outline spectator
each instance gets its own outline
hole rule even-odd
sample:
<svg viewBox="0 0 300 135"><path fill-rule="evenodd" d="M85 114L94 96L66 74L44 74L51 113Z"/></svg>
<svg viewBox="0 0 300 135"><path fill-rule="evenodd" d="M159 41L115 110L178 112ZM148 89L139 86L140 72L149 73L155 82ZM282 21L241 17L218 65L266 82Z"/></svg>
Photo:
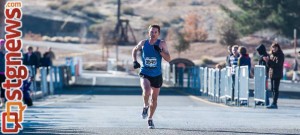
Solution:
<svg viewBox="0 0 300 135"><path fill-rule="evenodd" d="M247 49L245 47L241 46L240 46L238 50L239 55L240 57L238 59L238 64L236 64L240 67L241 66L248 66L248 75L250 78L251 64L251 60L248 54L247 53ZM247 105L248 101L247 103L247 100L241 100L240 103L240 105Z"/></svg>
<svg viewBox="0 0 300 135"><path fill-rule="evenodd" d="M293 70L293 76L292 81L297 82L295 81L299 81L298 70L298 63L296 58L294 59Z"/></svg>
<svg viewBox="0 0 300 135"><path fill-rule="evenodd" d="M214 67L217 69L221 70L222 68L221 64L218 64Z"/></svg>
<svg viewBox="0 0 300 135"><path fill-rule="evenodd" d="M51 48L52 47L49 47L47 53L46 51L43 55L42 66L47 67L54 65L53 64L53 60L55 59L55 55Z"/></svg>
<svg viewBox="0 0 300 135"><path fill-rule="evenodd" d="M232 45L232 55L230 57L231 73L232 79L232 95L231 99L233 102L234 98L234 94L235 88L234 90L235 84L235 70L238 64L239 53L238 52L238 45L234 45L233 47Z"/></svg>
<svg viewBox="0 0 300 135"><path fill-rule="evenodd" d="M233 54L232 53L232 49L231 51L232 47L231 45L227 47L227 50L229 54L226 58L226 67L231 67L230 58Z"/></svg>
<svg viewBox="0 0 300 135"><path fill-rule="evenodd" d="M27 53L25 53L23 59L23 63L24 65L32 67L33 65L35 68L35 72L32 74L35 76L37 69L38 66L39 68L39 62L37 57L33 52L33 48L30 46L28 46L27 49Z"/></svg>
<svg viewBox="0 0 300 135"><path fill-rule="evenodd" d="M267 106L268 109L278 109L277 102L279 94L279 90L280 80L282 79L283 75L283 71L284 55L278 43L274 43L271 45L270 58L266 57L263 57L264 61L266 61L270 69L269 70L269 76L271 80L271 89L273 96L273 101L271 105Z"/></svg>
<svg viewBox="0 0 300 135"><path fill-rule="evenodd" d="M251 66L251 59L248 54L247 51L247 49L245 47L241 46L240 46L238 50L240 58L239 56L238 61L238 66L248 66L248 75L250 78Z"/></svg>
<svg viewBox="0 0 300 135"><path fill-rule="evenodd" d="M41 66L41 58L42 56L40 50L39 52L39 47L36 47L36 51L35 49L34 53L37 57L38 65L37 69L38 68Z"/></svg>
<svg viewBox="0 0 300 135"><path fill-rule="evenodd" d="M47 74L49 74L49 67L53 66L53 60L55 59L55 55L54 52L53 52L51 47L49 47L47 53L46 51L43 55L42 66L47 68Z"/></svg>
<svg viewBox="0 0 300 135"><path fill-rule="evenodd" d="M22 85L21 89L23 92L23 98L24 102L27 106L31 106L33 105L31 96L32 94L32 90L31 92L30 86L32 82L34 79L33 77L28 77L28 79L23 81L23 85Z"/></svg>
<svg viewBox="0 0 300 135"><path fill-rule="evenodd" d="M266 81L265 86L266 84L265 99L265 105L268 106L269 104L269 98L268 83L269 73L268 75L269 71L269 68L267 64L263 59L263 57L265 57L269 58L269 54L268 54L264 45L262 44L258 46L257 45L256 49L259 55L258 65L260 65L265 66L266 72L265 71L266 75ZM263 104L263 102L257 102L256 106L257 105Z"/></svg>

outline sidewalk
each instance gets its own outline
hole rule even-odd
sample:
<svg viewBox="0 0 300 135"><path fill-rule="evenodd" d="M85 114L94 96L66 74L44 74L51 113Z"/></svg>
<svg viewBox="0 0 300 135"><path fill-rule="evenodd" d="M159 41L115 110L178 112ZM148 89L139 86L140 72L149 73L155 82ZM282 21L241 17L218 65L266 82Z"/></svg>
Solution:
<svg viewBox="0 0 300 135"><path fill-rule="evenodd" d="M132 75L128 74L125 72L120 72L116 71L116 72L96 71L83 71L83 72L80 76L76 77L75 84L78 85L103 86L140 86L140 82L139 77L138 75ZM294 83L290 81L286 80L281 80L280 86L279 90L282 92L299 93L300 95L300 83ZM249 79L249 89L252 90L254 89L254 81L253 79ZM271 86L270 83L269 86Z"/></svg>
<svg viewBox="0 0 300 135"><path fill-rule="evenodd" d="M136 75L131 75L124 72L114 72L96 71L83 71L83 73L79 76L76 77L75 81L75 85L80 85L99 86L140 86L140 84L139 77Z"/></svg>

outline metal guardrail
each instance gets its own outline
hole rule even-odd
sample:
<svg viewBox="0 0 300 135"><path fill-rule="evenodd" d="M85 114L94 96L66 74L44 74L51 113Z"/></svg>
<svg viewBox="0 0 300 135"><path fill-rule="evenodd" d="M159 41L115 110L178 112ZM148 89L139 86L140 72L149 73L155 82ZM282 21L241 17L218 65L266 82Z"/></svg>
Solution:
<svg viewBox="0 0 300 135"><path fill-rule="evenodd" d="M248 106L249 104L249 73L248 66L242 66L240 67L236 67L235 82L235 95L234 99L235 101L236 99L238 107L240 105L240 101L246 101Z"/></svg>
<svg viewBox="0 0 300 135"><path fill-rule="evenodd" d="M190 88L194 91L189 91L195 94L200 94L204 95L209 96L212 101L216 102L225 101L225 105L230 100L235 102L235 105L240 106L240 101L244 101L249 107L249 90L250 86L249 79L249 70L247 66L236 67L235 72L235 80L233 85L233 76L231 67L227 67L222 69L216 69L204 67L188 67L187 69L175 67L173 64L172 66L168 65L163 66L163 71L168 73L165 73L164 78L174 86L185 88ZM265 69L263 66L255 66L254 81L255 81L254 96L254 101L256 102L260 101L265 102L265 91L266 87ZM232 100L233 91L233 87L235 92Z"/></svg>
<svg viewBox="0 0 300 135"><path fill-rule="evenodd" d="M226 68L222 68L224 69L221 69L220 74L220 98L225 98L225 92L227 88L225 87L227 86L226 83L227 82L226 77L226 70L227 72Z"/></svg>
<svg viewBox="0 0 300 135"><path fill-rule="evenodd" d="M232 98L232 84L233 82L232 81L231 68L229 67L226 68L225 81L226 81L225 84L225 93L224 97L225 95L225 99L227 102L227 98Z"/></svg>
<svg viewBox="0 0 300 135"><path fill-rule="evenodd" d="M27 66L27 67L29 74L29 78L33 77L32 86L31 84L30 88L33 92L34 93L36 93L41 90L42 96L52 95L56 92L54 91L62 88L65 86L69 85L69 81L71 80L71 70L70 66L60 66L44 67L40 67L38 70L34 67L36 66ZM33 94L33 97L31 98L36 99L35 94ZM39 74L35 73L38 72L39 72Z"/></svg>
<svg viewBox="0 0 300 135"><path fill-rule="evenodd" d="M261 102L265 102L266 94L267 90L266 92L266 71L265 66L262 66L256 65L254 69L254 83L255 81L254 90L254 99L255 103L260 101Z"/></svg>

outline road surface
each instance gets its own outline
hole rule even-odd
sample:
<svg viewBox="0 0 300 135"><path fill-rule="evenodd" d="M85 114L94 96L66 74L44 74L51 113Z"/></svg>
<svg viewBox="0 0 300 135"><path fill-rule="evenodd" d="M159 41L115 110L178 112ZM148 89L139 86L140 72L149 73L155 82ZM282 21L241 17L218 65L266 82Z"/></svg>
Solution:
<svg viewBox="0 0 300 135"><path fill-rule="evenodd" d="M254 108L252 107L231 107L207 101L204 97L199 97L187 95L179 90L162 89L159 98L158 107L154 117L154 121L156 129L147 129L147 122L141 118L142 102L141 92L139 87L92 87L74 87L61 91L57 94L34 102L34 106L27 109L25 113L24 128L21 134L101 134L105 135L126 134L131 135L152 134L186 134L190 135L201 134L282 134L300 134L300 100L294 99L279 99L279 110L268 110L261 107Z"/></svg>

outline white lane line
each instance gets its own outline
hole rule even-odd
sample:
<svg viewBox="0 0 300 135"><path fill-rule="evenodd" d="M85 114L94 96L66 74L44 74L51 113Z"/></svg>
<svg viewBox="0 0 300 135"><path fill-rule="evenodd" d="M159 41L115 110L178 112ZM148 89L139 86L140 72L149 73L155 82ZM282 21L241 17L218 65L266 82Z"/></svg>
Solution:
<svg viewBox="0 0 300 135"><path fill-rule="evenodd" d="M95 76L93 77L92 86L94 86L96 85L96 77Z"/></svg>
<svg viewBox="0 0 300 135"><path fill-rule="evenodd" d="M229 106L222 104L211 102L198 97L193 95L189 94L188 93L177 90L174 90L177 92L181 94L186 95L190 98L194 100L195 100L206 103L211 105L223 107L229 107Z"/></svg>
<svg viewBox="0 0 300 135"><path fill-rule="evenodd" d="M73 100L78 99L82 97L86 94L88 94L92 92L92 90L89 91L85 93L81 94L80 95L69 98L56 101L47 102L43 104L36 105L34 105L38 107L39 106L45 106L56 103L64 102ZM44 102L43 100L42 102Z"/></svg>

